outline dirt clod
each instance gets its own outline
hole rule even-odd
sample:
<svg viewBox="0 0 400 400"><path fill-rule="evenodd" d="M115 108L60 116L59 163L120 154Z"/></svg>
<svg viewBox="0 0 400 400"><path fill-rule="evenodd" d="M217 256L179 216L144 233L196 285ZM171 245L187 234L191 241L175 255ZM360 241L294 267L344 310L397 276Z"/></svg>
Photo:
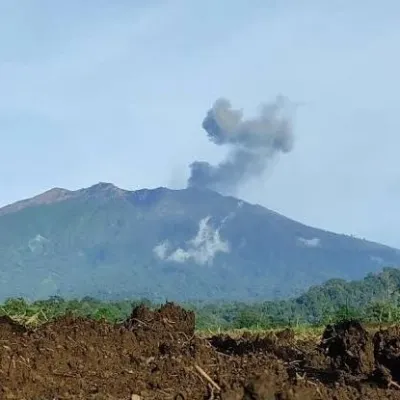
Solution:
<svg viewBox="0 0 400 400"><path fill-rule="evenodd" d="M370 335L358 321L345 321L334 325L329 325L324 331L322 339L322 346L325 350L327 356L331 357L333 369L339 369L354 374L371 374L374 369L374 349L372 339Z"/></svg>
<svg viewBox="0 0 400 400"><path fill-rule="evenodd" d="M374 336L374 340L375 358L377 362L388 370L396 381L400 382L400 327L392 327L385 330L379 330Z"/></svg>
<svg viewBox="0 0 400 400"><path fill-rule="evenodd" d="M153 311L143 305L141 305L133 309L131 315L123 325L128 329L135 331L140 330L145 331L156 332L159 334L171 333L176 334L182 333L190 337L194 334L195 326L195 315L193 311L187 311L171 302L168 302L158 310Z"/></svg>

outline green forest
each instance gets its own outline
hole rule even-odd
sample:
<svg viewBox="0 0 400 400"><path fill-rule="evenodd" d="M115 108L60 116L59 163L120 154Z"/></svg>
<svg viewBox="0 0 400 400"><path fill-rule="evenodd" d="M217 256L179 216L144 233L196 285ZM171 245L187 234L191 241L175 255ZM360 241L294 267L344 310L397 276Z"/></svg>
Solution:
<svg viewBox="0 0 400 400"><path fill-rule="evenodd" d="M400 322L400 269L386 268L378 274L370 274L362 280L348 282L338 279L329 280L325 284L312 287L298 298L276 301L266 301L253 303L235 302L214 302L180 303L181 307L195 311L197 330L215 330L248 329L268 329L284 327L321 326L344 319L355 318L366 323L391 323ZM128 317L134 307L143 303L152 309L161 305L152 303L147 299L129 299L120 301L108 302L88 297L80 299L65 299L58 297L52 297L45 300L30 302L21 298L7 299L0 307L0 313L28 325L39 324L67 314L114 322L121 322Z"/></svg>

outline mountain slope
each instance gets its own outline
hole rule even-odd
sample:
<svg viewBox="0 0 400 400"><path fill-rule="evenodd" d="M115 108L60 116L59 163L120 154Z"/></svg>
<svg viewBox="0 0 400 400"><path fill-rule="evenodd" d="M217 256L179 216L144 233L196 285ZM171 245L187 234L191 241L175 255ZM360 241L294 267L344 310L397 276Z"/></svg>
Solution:
<svg viewBox="0 0 400 400"><path fill-rule="evenodd" d="M213 191L196 189L172 190L161 188L151 190L125 191L107 183L100 183L89 188L73 191L54 189L36 197L0 209L0 297L19 296L34 298L54 295L120 297L144 296L155 299L170 299L183 300L203 298L248 299L277 297L295 294L311 285L320 283L331 278L358 279L385 266L400 266L400 251L385 246L308 227L260 206L255 206L231 197L224 197Z"/></svg>

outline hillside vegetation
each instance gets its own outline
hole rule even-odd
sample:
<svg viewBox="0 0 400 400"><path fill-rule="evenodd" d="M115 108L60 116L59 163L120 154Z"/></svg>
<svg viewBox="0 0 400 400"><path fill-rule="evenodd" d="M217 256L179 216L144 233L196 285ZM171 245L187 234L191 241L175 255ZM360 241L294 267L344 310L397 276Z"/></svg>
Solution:
<svg viewBox="0 0 400 400"><path fill-rule="evenodd" d="M294 299L279 301L271 301L252 303L235 302L203 303L182 303L184 307L196 311L197 329L224 330L248 328L252 329L257 328L262 329L288 327L320 326L343 319L356 318L367 323L387 323L400 322L400 270L392 268L385 268L381 273L368 275L364 280L348 282L339 279L331 280L322 285L313 287L303 295ZM78 300L65 300L59 297L53 297L46 300L29 303L23 299L8 299L0 308L2 314L10 316L20 322L35 325L69 313L79 316L83 316L95 319L105 319L111 322L118 322L126 319L134 306L143 303L150 307L159 306L146 299L141 299L117 301L103 301L88 297Z"/></svg>
<svg viewBox="0 0 400 400"><path fill-rule="evenodd" d="M336 277L348 280L360 279L370 272L377 272L384 266L400 266L400 251L386 246L306 226L260 206L250 204L235 198L223 196L213 191L196 189L172 190L164 188L125 191L105 182L88 188L75 191L55 189L31 199L13 204L0 210L0 302L9 297L22 297L34 300L58 296L68 299L89 296L105 300L120 300L133 297L144 297L156 302L166 301L191 302L199 300L256 301L278 299L298 295L311 286Z"/></svg>

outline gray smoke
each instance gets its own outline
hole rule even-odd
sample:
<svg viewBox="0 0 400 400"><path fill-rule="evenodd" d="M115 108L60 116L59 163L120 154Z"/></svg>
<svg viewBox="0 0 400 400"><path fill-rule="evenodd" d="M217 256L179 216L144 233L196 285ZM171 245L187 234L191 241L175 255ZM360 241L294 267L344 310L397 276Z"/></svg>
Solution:
<svg viewBox="0 0 400 400"><path fill-rule="evenodd" d="M249 119L244 119L242 110L233 109L229 100L221 98L216 101L203 121L202 126L211 141L217 145L230 147L227 158L217 165L212 165L204 161L195 161L190 165L191 173L187 186L207 188L225 193L234 193L239 186L250 178L261 176L268 166L269 161L279 153L289 153L293 147L292 117L294 109L292 104L284 96L278 96L274 102L262 105L259 115L255 118Z"/></svg>

